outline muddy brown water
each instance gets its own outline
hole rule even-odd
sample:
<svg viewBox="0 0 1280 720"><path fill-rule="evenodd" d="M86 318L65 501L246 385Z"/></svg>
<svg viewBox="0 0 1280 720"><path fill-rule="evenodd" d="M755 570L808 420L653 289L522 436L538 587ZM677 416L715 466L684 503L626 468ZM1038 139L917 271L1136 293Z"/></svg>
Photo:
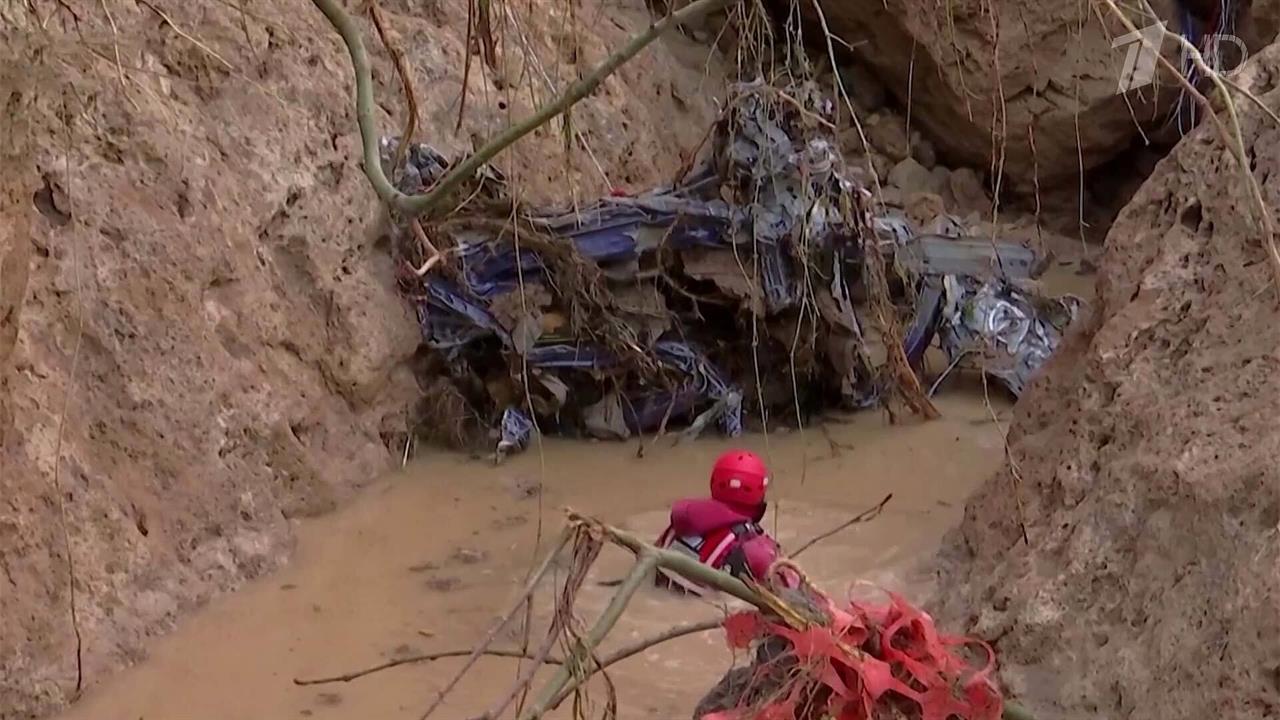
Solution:
<svg viewBox="0 0 1280 720"><path fill-rule="evenodd" d="M297 550L288 568L211 603L151 646L148 660L95 686L62 717L68 720L253 720L297 718L417 719L461 660L407 665L346 683L300 687L292 679L340 674L405 654L471 647L508 604L530 565L538 537L553 539L567 506L655 537L671 500L703 492L709 464L729 443L710 439L673 447L664 439L636 458L637 443L589 443L550 440L499 467L441 453L425 458L384 479L339 512L297 525ZM860 413L804 430L743 438L741 444L766 454L776 478L770 489L775 511L766 519L784 545L794 547L893 493L894 499L876 521L852 527L805 552L802 565L820 586L840 594L858 579L917 594L926 590L908 570L935 548L945 530L957 523L965 497L1001 462L1001 437L979 385L961 377L937 398L942 420L890 426L878 411ZM683 718L733 660L717 632L672 641L615 666L621 717ZM718 610L711 602L676 598L646 587L610 638L615 645L681 621L712 616ZM514 659L485 658L434 717L450 720L473 717L506 691L518 670ZM622 576L631 561L626 553L606 547L579 601L580 614L589 622L612 592L596 582ZM991 401L1005 423L1009 403L1002 396ZM519 632L505 632L496 646L513 648ZM544 592L539 601L540 615L550 605Z"/></svg>

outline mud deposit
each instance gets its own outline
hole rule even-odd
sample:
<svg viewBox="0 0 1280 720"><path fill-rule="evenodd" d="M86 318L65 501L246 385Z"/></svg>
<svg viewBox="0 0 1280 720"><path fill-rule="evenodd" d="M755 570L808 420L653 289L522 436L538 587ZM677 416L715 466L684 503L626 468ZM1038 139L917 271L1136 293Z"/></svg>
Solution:
<svg viewBox="0 0 1280 720"><path fill-rule="evenodd" d="M635 444L548 442L498 469L453 456L430 457L382 480L345 510L298 523L296 559L284 570L217 601L152 646L151 658L91 692L62 716L68 720L118 718L417 718L460 660L404 666L346 683L299 687L292 680L343 673L406 654L470 647L505 608L530 563L539 536L549 540L561 524L563 506L587 512L650 536L659 533L670 500L702 491L704 470L724 445L709 441L669 448L664 440L638 460ZM804 430L746 438L747 445L768 455L775 470L774 510L767 519L785 546L794 547L892 493L895 497L877 521L844 531L803 553L804 565L818 583L835 593L862 578L921 596L928 591L928 576L909 570L958 519L964 499L1002 460L1001 437L977 383L964 377L938 403L946 416L938 422L892 427L874 412ZM683 717L732 660L719 635L711 633L672 642L623 663L614 671L623 717ZM678 599L644 590L610 639L618 644L676 622L708 617L718 609L703 601ZM438 717L464 719L482 711L514 681L516 661L497 658L482 661ZM607 548L578 604L586 615L600 609L612 591L595 583L619 576L631 559ZM515 627L496 645L512 647L519 641ZM993 408L1004 417L1008 403L993 396Z"/></svg>

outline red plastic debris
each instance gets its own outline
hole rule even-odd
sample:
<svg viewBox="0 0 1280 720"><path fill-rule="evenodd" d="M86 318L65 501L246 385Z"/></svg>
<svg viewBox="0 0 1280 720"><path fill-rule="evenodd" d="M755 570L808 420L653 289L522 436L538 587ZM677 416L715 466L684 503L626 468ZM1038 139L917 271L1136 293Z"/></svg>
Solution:
<svg viewBox="0 0 1280 720"><path fill-rule="evenodd" d="M766 625L759 613L752 611L730 614L724 621L723 626L726 632L726 639L731 649L745 649L754 641L762 636Z"/></svg>
<svg viewBox="0 0 1280 720"><path fill-rule="evenodd" d="M773 696L775 700L755 708L740 707L703 716L702 720L797 720L795 713L805 687L829 689L828 714L840 720L872 720L878 703L888 702L891 695L910 700L919 707L919 720L999 720L1003 710L1003 701L993 679L994 653L987 644L972 638L940 635L931 617L899 596L889 592L889 604L881 605L851 601L847 608L839 608L826 597L831 624L798 630L772 623L755 611L735 613L723 622L729 646L740 649L770 634L787 639L803 673L790 681L793 686ZM976 668L954 651L968 644L982 648L987 655L985 663ZM865 643L873 633L878 635L879 643ZM865 650L864 645L876 648L876 656Z"/></svg>

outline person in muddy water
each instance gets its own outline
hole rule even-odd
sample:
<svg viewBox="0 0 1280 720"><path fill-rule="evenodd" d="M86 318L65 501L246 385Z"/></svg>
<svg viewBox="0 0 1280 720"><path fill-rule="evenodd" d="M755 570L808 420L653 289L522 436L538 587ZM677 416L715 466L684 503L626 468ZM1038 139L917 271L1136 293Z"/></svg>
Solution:
<svg viewBox="0 0 1280 720"><path fill-rule="evenodd" d="M740 579L762 582L781 551L780 546L760 525L767 507L766 496L769 483L768 471L763 461L756 454L743 450L730 450L716 460L710 475L710 497L683 499L673 504L669 524L656 543L658 547L684 553L713 568L727 572ZM706 594L705 588L675 573L658 570L655 581L659 586L683 594ZM795 580L784 572L780 578L787 587Z"/></svg>

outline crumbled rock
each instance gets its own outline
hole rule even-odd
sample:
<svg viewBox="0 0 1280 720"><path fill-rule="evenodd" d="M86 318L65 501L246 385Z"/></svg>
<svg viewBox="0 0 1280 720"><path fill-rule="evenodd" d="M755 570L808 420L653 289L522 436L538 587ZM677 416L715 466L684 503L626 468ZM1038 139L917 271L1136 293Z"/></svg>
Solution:
<svg viewBox="0 0 1280 720"><path fill-rule="evenodd" d="M935 218L945 215L946 209L943 200L939 195L929 192L919 192L908 195L905 209L907 217L920 232L930 232L929 227Z"/></svg>
<svg viewBox="0 0 1280 720"><path fill-rule="evenodd" d="M980 177L976 171L970 168L958 168L951 173L948 179L947 190L947 200L952 209L962 214L970 212L989 213L991 206L991 199L988 195Z"/></svg>
<svg viewBox="0 0 1280 720"><path fill-rule="evenodd" d="M912 156L926 168L933 169L937 163L936 151L932 142L917 132L912 132L911 151Z"/></svg>
<svg viewBox="0 0 1280 720"><path fill-rule="evenodd" d="M868 141L874 149L897 162L910 156L909 141L904 121L896 115L886 112L880 112L872 116L864 125L864 130Z"/></svg>
<svg viewBox="0 0 1280 720"><path fill-rule="evenodd" d="M949 186L951 171L947 168L939 165L932 168L930 172L931 179L930 184L931 191L941 195L945 193Z"/></svg>
<svg viewBox="0 0 1280 720"><path fill-rule="evenodd" d="M907 194L919 192L932 192L935 188L934 177L930 171L913 158L906 158L893 167L888 176L889 183L897 187Z"/></svg>
<svg viewBox="0 0 1280 720"><path fill-rule="evenodd" d="M905 196L902 190L892 185L883 185L880 190L880 194L877 199L887 206L901 208L905 206L906 202Z"/></svg>
<svg viewBox="0 0 1280 720"><path fill-rule="evenodd" d="M1150 127L1162 125L1179 93L1129 93L1129 103L1117 101L1116 83L1127 57L1112 45L1121 29L1093 4L1030 0L998 8L999 28L993 25L991 4L982 0L955 0L944 7L934 0L848 0L823 3L825 26L856 47L855 54L873 68L904 104L910 95L912 124L930 137L952 162L976 165L986 164L997 150L1005 153L1006 186L1029 191L1036 177L1042 185L1067 184L1079 173L1081 160L1088 171L1127 149L1138 132L1134 117ZM1245 39L1252 54L1275 39L1280 2L1231 3L1241 9L1235 34ZM1179 26L1178 2L1153 3L1162 21L1169 27ZM813 3L801 3L801 11L816 22L817 16ZM1215 3L1191 3L1201 8L1216 7Z"/></svg>

